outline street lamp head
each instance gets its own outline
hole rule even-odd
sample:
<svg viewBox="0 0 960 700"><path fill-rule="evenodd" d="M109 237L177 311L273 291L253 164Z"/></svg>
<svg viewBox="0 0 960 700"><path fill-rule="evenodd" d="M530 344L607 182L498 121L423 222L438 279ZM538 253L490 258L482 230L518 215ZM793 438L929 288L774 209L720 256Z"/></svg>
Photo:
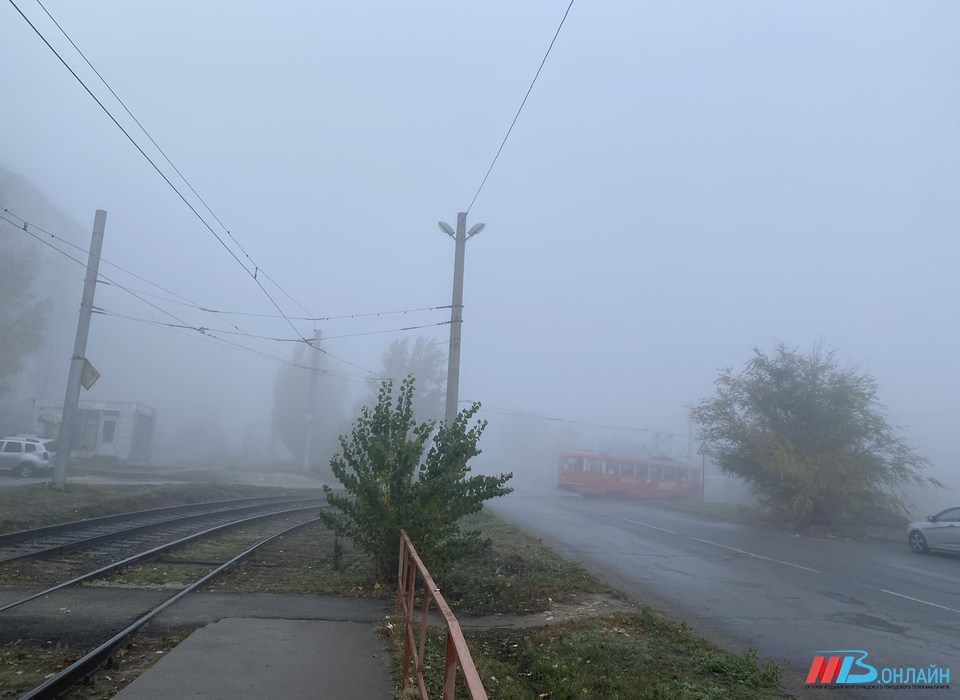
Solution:
<svg viewBox="0 0 960 700"><path fill-rule="evenodd" d="M466 237L469 238L480 233L485 227L485 223L478 223L469 229Z"/></svg>
<svg viewBox="0 0 960 700"><path fill-rule="evenodd" d="M453 228L446 222L441 221L437 223L439 227L443 232L452 237L455 237L455 233Z"/></svg>

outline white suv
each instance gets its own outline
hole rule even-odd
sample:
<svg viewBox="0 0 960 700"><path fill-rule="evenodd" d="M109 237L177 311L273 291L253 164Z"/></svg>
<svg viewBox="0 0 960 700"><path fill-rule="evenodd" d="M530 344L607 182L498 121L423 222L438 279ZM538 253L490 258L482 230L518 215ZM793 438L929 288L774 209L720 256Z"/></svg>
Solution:
<svg viewBox="0 0 960 700"><path fill-rule="evenodd" d="M48 472L53 468L50 452L47 448L47 443L51 443L51 440L29 436L13 436L0 439L0 469L10 471L24 478L31 477L38 473Z"/></svg>

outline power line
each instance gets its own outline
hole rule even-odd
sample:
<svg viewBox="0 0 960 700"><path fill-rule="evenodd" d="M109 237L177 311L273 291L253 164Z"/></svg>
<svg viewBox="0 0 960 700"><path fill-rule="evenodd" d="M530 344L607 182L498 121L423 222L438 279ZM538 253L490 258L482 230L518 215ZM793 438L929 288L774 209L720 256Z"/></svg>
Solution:
<svg viewBox="0 0 960 700"><path fill-rule="evenodd" d="M123 289L127 291L212 314L221 317L228 315L262 318L279 319L281 315L215 309L197 303L186 297L102 257L101 262L171 295L178 299L172 299L140 290ZM450 305L435 306L374 312L366 312L326 316L290 316L294 320L315 322L396 315L405 315L413 313L449 309ZM6 208L1 210L20 222L16 223L6 220L10 224L25 231L32 229L81 252L86 253L86 249L27 220ZM395 329L399 331L448 324L449 320L441 323ZM120 286L99 274L102 283L111 286ZM246 332L226 319L222 319L241 334ZM387 333L393 331L375 331L374 333ZM67 256L82 265L80 260ZM248 334L252 337L258 337L253 334ZM343 335L335 337L349 337Z"/></svg>
<svg viewBox="0 0 960 700"><path fill-rule="evenodd" d="M196 330L204 334L214 333L219 334L234 335L277 342L294 342L298 343L303 342L298 338L286 338L253 334L239 329L234 331L193 326L189 324L174 324L163 322L159 322L114 312L100 307L94 307L98 313L146 323L151 323L176 328ZM450 324L448 320L439 322L384 330L337 335L324 337L325 341L333 339L381 334L395 333L432 327Z"/></svg>
<svg viewBox="0 0 960 700"><path fill-rule="evenodd" d="M94 100L99 105L102 110L120 130L170 187L174 191L197 218L214 236L221 245L230 255L256 283L265 295L298 336L305 342L310 343L299 331L259 280L258 275L260 272L259 268L233 236L226 228L215 214L211 213L224 229L228 235L240 249L254 267L253 273L246 266L209 224L183 194L157 165L119 122L96 95L92 91L54 47L50 43L19 7L14 0L9 0L10 3L44 43L54 54L71 74ZM75 44L59 25L54 19L54 22L76 49ZM279 289L290 298L292 299L272 278L268 278ZM133 118L152 142L153 140L139 122ZM114 92L95 69L93 69L112 93ZM185 183L190 187L189 182L181 175ZM50 16L44 7L43 10ZM204 201L204 206L209 209ZM179 173L175 166L173 166L175 170ZM93 66L87 61L88 65ZM197 197L203 202L202 198ZM84 55L84 60L87 60ZM129 110L126 111L130 114Z"/></svg>
<svg viewBox="0 0 960 700"><path fill-rule="evenodd" d="M570 1L545 54L527 91L499 147L495 156L474 196L466 210L469 213L485 184L505 145L535 84L546 61L574 3L575 0Z"/></svg>
<svg viewBox="0 0 960 700"><path fill-rule="evenodd" d="M28 230L28 226L25 222L21 227L4 216L0 215L0 219L20 229L43 244L49 247L90 271L89 266L82 261L61 250L44 239ZM181 323L186 324L183 320L166 310L147 300L120 284L101 274L97 275L155 309Z"/></svg>
<svg viewBox="0 0 960 700"><path fill-rule="evenodd" d="M207 311L219 317L238 331L245 332L241 328L221 316L217 311L204 309L185 297L165 287L143 277L121 266L102 258L100 263L109 265L135 278L175 296L183 300L182 303L145 292L124 287L108 279L102 274L98 274L98 282L110 286L115 286L142 299L142 295L160 299L169 303L174 303ZM40 232L49 237L75 249L83 253L88 252L83 248L47 230L33 224L12 212L7 207L2 210L22 223L16 226L29 233L28 227ZM53 246L50 247L87 268L85 264ZM8 219L3 219L14 225Z"/></svg>
<svg viewBox="0 0 960 700"><path fill-rule="evenodd" d="M273 359L286 361L246 347L209 334L212 332L230 334L232 331L212 331L204 327L191 325L168 311L144 298L138 293L111 279L102 273L98 273L98 278L103 280L108 284L117 287L178 322L176 326L169 324L173 327L192 330L226 344L242 348L250 352L262 354ZM88 265L55 246L29 230L31 228L41 231L46 235L82 251L84 249L36 226L3 208L4 213L19 219L21 223L17 223L0 214L0 219L31 236L40 242L88 270ZM325 349L315 346L301 337L294 339L285 339L294 342L304 342L311 347L332 358L361 370L377 379L376 373L331 353ZM109 263L147 283L158 287L176 296L181 296L124 269ZM246 336L255 339L263 337L247 333L235 325L231 324L238 331L233 334ZM208 310L216 315L216 311Z"/></svg>
<svg viewBox="0 0 960 700"><path fill-rule="evenodd" d="M94 313L105 316L121 318L157 327L165 330L174 331L181 335L208 340L256 355L283 363L292 367L313 371L322 374L349 379L359 379L365 382L371 379L383 379L379 377L370 377L345 373L327 369L314 368L291 361L284 358L247 347L212 334L223 332L199 327L194 327L187 324L174 324L129 316L108 311L95 306ZM177 331L190 330L197 331L199 334L184 334Z"/></svg>
<svg viewBox="0 0 960 700"><path fill-rule="evenodd" d="M194 330L203 338L219 344L231 347L297 367L313 371L313 368L298 364L276 356L265 353L213 335L210 330L203 327L192 326L168 311L144 299L135 292L112 280L101 273L98 277L130 294L141 301L178 322L174 324L130 317L124 317L134 320L167 328L171 330ZM25 221L21 226L0 214L0 219L17 228L24 231L28 235L80 265L89 271L89 265L53 245L28 229L30 225ZM382 379L370 371L356 365L352 365L374 376L368 377L336 372L332 370L317 370L323 373L341 377L361 379L365 381L371 379ZM96 307L94 312L103 315L122 315L108 312ZM352 364L345 360L331 354L320 348L316 349L348 364ZM190 334L192 338L199 336Z"/></svg>

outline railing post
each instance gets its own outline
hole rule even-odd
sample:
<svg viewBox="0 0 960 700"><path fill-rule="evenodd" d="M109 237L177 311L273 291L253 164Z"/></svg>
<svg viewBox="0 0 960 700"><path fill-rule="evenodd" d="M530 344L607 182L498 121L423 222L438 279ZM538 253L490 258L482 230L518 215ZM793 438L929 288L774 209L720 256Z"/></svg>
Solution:
<svg viewBox="0 0 960 700"><path fill-rule="evenodd" d="M445 657L442 696L442 700L454 700L456 680L457 654L451 632L447 629L445 644Z"/></svg>
<svg viewBox="0 0 960 700"><path fill-rule="evenodd" d="M406 532L401 531L401 556L398 566L397 601L404 617L404 657L402 665L402 673L405 689L409 684L410 659L415 660L414 677L422 700L427 700L428 696L424 675L426 637L428 633L428 613L431 601L435 604L444 621L446 633L442 694L443 700L454 700L459 666L470 700L488 700L459 624L416 551ZM419 624L419 640L413 633L413 610L418 571L423 582L423 603Z"/></svg>

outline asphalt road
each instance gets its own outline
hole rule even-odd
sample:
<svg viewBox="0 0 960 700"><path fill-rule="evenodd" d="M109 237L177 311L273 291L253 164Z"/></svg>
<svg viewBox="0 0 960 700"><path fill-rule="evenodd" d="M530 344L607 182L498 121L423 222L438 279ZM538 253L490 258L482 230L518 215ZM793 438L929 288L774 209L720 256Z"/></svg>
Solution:
<svg viewBox="0 0 960 700"><path fill-rule="evenodd" d="M588 499L554 490L513 494L491 505L498 513L540 537L566 557L582 562L587 568L634 599L687 622L694 630L739 651L753 646L761 656L788 663L802 683L815 654L824 650L865 650L870 654L866 661L878 669L939 666L960 674L960 556L916 555L903 543L808 537L708 519L626 501ZM952 690L862 690L862 697L951 697L960 683L954 678Z"/></svg>

